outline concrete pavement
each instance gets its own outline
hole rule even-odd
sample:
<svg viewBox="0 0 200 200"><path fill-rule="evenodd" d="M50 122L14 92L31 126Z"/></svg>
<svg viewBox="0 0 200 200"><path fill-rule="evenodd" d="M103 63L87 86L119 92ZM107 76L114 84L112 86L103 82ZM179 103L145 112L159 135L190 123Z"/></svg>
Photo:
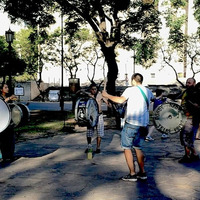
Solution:
<svg viewBox="0 0 200 200"><path fill-rule="evenodd" d="M139 199L146 200L165 200L169 199L178 200L200 200L200 161L188 164L179 164L177 160L183 156L183 149L180 144L178 134L170 135L170 138L162 140L160 133L156 132L153 136L156 140L151 142L144 142L144 151L146 156L146 160L145 164L148 177L148 181L125 182L118 179L122 176L128 174L128 170L120 144L120 130L106 129L106 133L102 143L102 153L94 155L93 160L88 160L84 151L86 147L85 128L76 126L75 133L58 134L52 137L29 140L22 142L16 144L16 155L21 157L6 166L0 165L0 199L3 200L62 200L135 200ZM198 152L200 154L200 141L194 141ZM97 142L93 139L93 148Z"/></svg>

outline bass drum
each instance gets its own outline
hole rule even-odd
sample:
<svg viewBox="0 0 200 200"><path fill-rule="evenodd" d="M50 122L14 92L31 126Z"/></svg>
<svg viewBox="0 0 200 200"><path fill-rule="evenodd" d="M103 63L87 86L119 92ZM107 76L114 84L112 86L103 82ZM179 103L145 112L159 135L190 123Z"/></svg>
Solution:
<svg viewBox="0 0 200 200"><path fill-rule="evenodd" d="M10 125L16 127L18 127L22 119L23 115L22 109L16 104L14 103L8 103L9 106L11 110L11 121Z"/></svg>
<svg viewBox="0 0 200 200"><path fill-rule="evenodd" d="M10 108L6 102L1 99L0 100L0 133L4 131L10 124L11 120L11 112Z"/></svg>
<svg viewBox="0 0 200 200"><path fill-rule="evenodd" d="M29 120L30 122L30 111L28 107L24 104L17 102L16 105L20 107L22 111L22 118L19 125L17 126L19 126L26 124Z"/></svg>
<svg viewBox="0 0 200 200"><path fill-rule="evenodd" d="M27 123L30 119L30 112L29 108L25 105L21 103L17 102L15 103L10 103L8 104L11 110L11 124L9 125L16 127L22 126L23 125Z"/></svg>
<svg viewBox="0 0 200 200"><path fill-rule="evenodd" d="M91 98L81 98L77 100L75 107L75 119L77 122L79 126L88 126L93 127L97 125L98 121L99 110L98 109L98 105L95 99Z"/></svg>
<svg viewBox="0 0 200 200"><path fill-rule="evenodd" d="M162 133L169 133L171 134L176 133L180 131L184 125L186 121L186 117L181 106L176 103L170 102L168 103L164 103L160 105L154 110L153 115L153 121L156 128L156 129Z"/></svg>

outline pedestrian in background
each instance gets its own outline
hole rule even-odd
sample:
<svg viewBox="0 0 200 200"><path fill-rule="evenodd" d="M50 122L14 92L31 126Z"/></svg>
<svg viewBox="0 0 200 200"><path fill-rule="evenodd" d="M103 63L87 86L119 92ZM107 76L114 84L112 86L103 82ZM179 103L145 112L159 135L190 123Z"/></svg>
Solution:
<svg viewBox="0 0 200 200"><path fill-rule="evenodd" d="M160 105L167 101L167 98L163 96L164 92L164 90L160 89L156 89L156 97L153 101L153 111ZM152 141L154 140L151 136L154 130L155 130L155 126L153 124L150 128L149 126L148 133L148 134L145 140L148 141ZM164 133L166 134L162 134L161 138L164 139L168 138L169 137L168 134Z"/></svg>

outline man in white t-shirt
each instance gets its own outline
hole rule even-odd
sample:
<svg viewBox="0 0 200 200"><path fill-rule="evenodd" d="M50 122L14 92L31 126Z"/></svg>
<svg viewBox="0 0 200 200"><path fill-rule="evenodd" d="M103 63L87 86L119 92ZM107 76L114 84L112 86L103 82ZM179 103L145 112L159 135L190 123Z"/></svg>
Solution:
<svg viewBox="0 0 200 200"><path fill-rule="evenodd" d="M144 180L148 178L144 169L144 155L141 149L141 145L144 140L146 135L148 131L147 127L149 123L149 106L150 102L154 97L151 91L147 88L142 85L143 80L143 76L138 73L133 74L131 79L132 87L127 88L120 97L118 96L113 96L109 94L105 91L102 92L102 95L107 98L114 102L118 103L122 103L127 101L127 107L125 119L125 124L121 133L121 145L124 150L124 153L126 160L130 173L126 176L122 177L122 180L127 181L137 181L137 179L142 179ZM140 170L138 174L135 173L133 153L132 155L132 149L135 150Z"/></svg>

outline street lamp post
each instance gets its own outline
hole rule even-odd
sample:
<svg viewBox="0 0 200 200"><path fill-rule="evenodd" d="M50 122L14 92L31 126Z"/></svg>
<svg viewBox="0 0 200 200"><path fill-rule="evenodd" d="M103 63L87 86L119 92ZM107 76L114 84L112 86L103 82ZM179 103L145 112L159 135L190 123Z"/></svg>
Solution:
<svg viewBox="0 0 200 200"><path fill-rule="evenodd" d="M63 70L64 66L63 68L64 57L63 52L64 54L63 39L63 10L61 7L61 83L60 98L60 107L62 112L64 109L64 98L63 83Z"/></svg>
<svg viewBox="0 0 200 200"><path fill-rule="evenodd" d="M9 86L11 89L12 85L12 77L11 62L11 50L12 46L11 45L13 41L14 37L14 33L9 27L9 30L5 32L5 34L6 40L9 45L8 48L9 46L9 60L10 58L9 63Z"/></svg>

